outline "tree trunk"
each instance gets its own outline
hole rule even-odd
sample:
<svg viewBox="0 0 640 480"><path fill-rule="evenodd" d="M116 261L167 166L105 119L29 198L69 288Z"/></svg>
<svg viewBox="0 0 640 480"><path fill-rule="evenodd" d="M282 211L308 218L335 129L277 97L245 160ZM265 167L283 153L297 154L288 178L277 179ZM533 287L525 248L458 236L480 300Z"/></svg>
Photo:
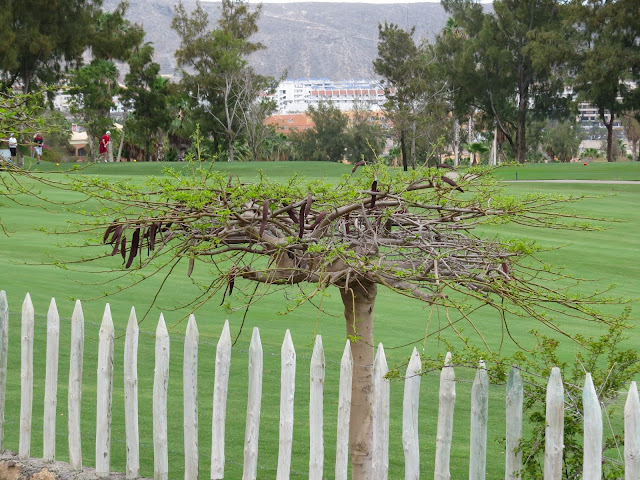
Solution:
<svg viewBox="0 0 640 480"><path fill-rule="evenodd" d="M340 289L345 311L347 334L352 341L351 346L353 361L352 402L350 425L350 450L353 480L369 480L373 478L372 456L373 436L373 375L374 348L373 339L373 322L374 314L373 310L377 291L377 285L359 280L353 280L350 284L348 290Z"/></svg>
<svg viewBox="0 0 640 480"><path fill-rule="evenodd" d="M634 161L634 162L638 160L638 140L634 139L631 143L632 147L632 161Z"/></svg>
<svg viewBox="0 0 640 480"><path fill-rule="evenodd" d="M411 164L413 169L415 170L416 168L416 122L417 121L413 120L412 125L412 129L411 150Z"/></svg>
<svg viewBox="0 0 640 480"><path fill-rule="evenodd" d="M114 162L113 147L113 143L110 138L107 147L108 156L107 160L109 163L113 163Z"/></svg>
<svg viewBox="0 0 640 480"><path fill-rule="evenodd" d="M516 155L517 162L523 165L526 161L526 154L527 150L526 145L526 111L528 99L528 95L522 93L519 100L517 124Z"/></svg>
<svg viewBox="0 0 640 480"><path fill-rule="evenodd" d="M605 126L607 130L607 162L613 162L616 160L613 156L613 134L614 114L611 112L609 122L605 121L604 113L601 113L601 117Z"/></svg>
<svg viewBox="0 0 640 480"><path fill-rule="evenodd" d="M459 166L459 159L460 137L460 125L457 117L454 121L454 165L455 167Z"/></svg>
<svg viewBox="0 0 640 480"><path fill-rule="evenodd" d="M150 160L150 152L151 142L150 133L149 135L148 133L147 138L145 145L145 162L149 162Z"/></svg>
<svg viewBox="0 0 640 480"><path fill-rule="evenodd" d="M404 171L408 171L408 163L407 152L406 143L405 132L403 128L400 133L400 144L402 160L403 168Z"/></svg>
<svg viewBox="0 0 640 480"><path fill-rule="evenodd" d="M471 166L475 165L475 152L468 148L474 143L475 137L475 128L473 114L472 112L469 117L467 136L467 141L469 156L469 165Z"/></svg>
<svg viewBox="0 0 640 480"><path fill-rule="evenodd" d="M233 162L234 160L234 151L233 144L229 142L227 151L228 153L228 162Z"/></svg>
<svg viewBox="0 0 640 480"><path fill-rule="evenodd" d="M123 120L123 124L121 132L121 136L118 151L116 160L120 163L122 153L125 135L125 128L127 116L127 110L128 109L124 108Z"/></svg>

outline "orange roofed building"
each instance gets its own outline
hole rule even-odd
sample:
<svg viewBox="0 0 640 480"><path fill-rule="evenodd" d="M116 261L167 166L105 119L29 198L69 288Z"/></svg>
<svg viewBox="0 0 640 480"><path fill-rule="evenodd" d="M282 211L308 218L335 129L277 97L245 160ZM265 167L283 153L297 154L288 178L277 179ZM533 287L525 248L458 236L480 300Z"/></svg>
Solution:
<svg viewBox="0 0 640 480"><path fill-rule="evenodd" d="M294 113L290 114L277 114L269 117L263 122L267 125L275 125L277 133L281 133L287 135L293 131L302 131L308 129L313 128L314 124L311 118L305 114L301 113Z"/></svg>

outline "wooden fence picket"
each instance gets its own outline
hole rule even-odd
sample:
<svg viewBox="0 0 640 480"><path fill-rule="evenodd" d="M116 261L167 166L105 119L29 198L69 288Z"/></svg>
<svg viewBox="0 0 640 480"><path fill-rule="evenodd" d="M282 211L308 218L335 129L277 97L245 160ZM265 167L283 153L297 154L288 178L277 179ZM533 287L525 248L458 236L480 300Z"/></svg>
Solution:
<svg viewBox="0 0 640 480"><path fill-rule="evenodd" d="M138 479L140 466L139 451L138 399L138 371L137 367L138 349L139 329L135 309L132 307L126 331L124 355L124 390L125 412L126 446L126 479Z"/></svg>
<svg viewBox="0 0 640 480"><path fill-rule="evenodd" d="M45 462L53 462L55 459L57 393L58 381L59 343L60 331L60 321L55 299L52 297L47 317L46 371L45 382L44 408L43 421L43 458Z"/></svg>
<svg viewBox="0 0 640 480"><path fill-rule="evenodd" d="M434 480L450 480L450 454L452 442L454 410L456 397L455 374L454 369L451 364L452 356L449 351L445 358L444 366L441 372L440 378L438 419L436 439L436 448L435 461Z"/></svg>
<svg viewBox="0 0 640 480"><path fill-rule="evenodd" d="M22 307L21 340L21 397L20 422L19 459L27 459L30 455L32 420L33 390L33 359L34 337L34 308L29 293L27 293Z"/></svg>
<svg viewBox="0 0 640 480"><path fill-rule="evenodd" d="M553 367L547 384L546 401L545 453L544 470L544 480L562 480L562 466L564 443L564 389L560 369L557 367Z"/></svg>
<svg viewBox="0 0 640 480"><path fill-rule="evenodd" d="M213 399L212 440L211 467L211 472L210 476L211 480L222 480L224 476L225 453L224 455L226 411L231 354L231 340L228 320L226 320L216 349L215 372Z"/></svg>
<svg viewBox="0 0 640 480"><path fill-rule="evenodd" d="M418 428L419 412L421 360L416 348L414 347L406 372L405 378L403 408L403 425L402 438L405 462L405 480L418 480L420 476L420 466L419 443Z"/></svg>
<svg viewBox="0 0 640 480"><path fill-rule="evenodd" d="M472 388L472 397L471 418L470 443L469 476L470 480L484 480L486 476L487 429L488 425L488 377L484 361L480 360Z"/></svg>
<svg viewBox="0 0 640 480"><path fill-rule="evenodd" d="M640 477L640 401L636 382L631 382L624 410L624 434L625 480L638 480Z"/></svg>
<svg viewBox="0 0 640 480"><path fill-rule="evenodd" d="M187 326L184 344L183 372L184 426L184 457L185 463L184 476L185 480L197 480L199 476L198 431L198 350L199 334L194 315L190 315Z"/></svg>
<svg viewBox="0 0 640 480"><path fill-rule="evenodd" d="M296 370L296 354L289 329L287 328L281 349L281 383L280 406L279 447L277 473L276 480L289 480L290 474L293 439L294 413L295 380Z"/></svg>
<svg viewBox="0 0 640 480"><path fill-rule="evenodd" d="M99 337L96 402L97 407L96 426L96 436L95 449L96 457L95 464L97 477L105 478L110 476L110 453L112 406L113 376L114 360L114 327L109 304L106 304L103 318L99 333Z"/></svg>
<svg viewBox="0 0 640 480"><path fill-rule="evenodd" d="M324 449L323 434L323 405L325 373L325 359L321 335L316 335L310 368L310 393L309 412L310 444L309 467L309 480L322 480L323 476Z"/></svg>
<svg viewBox="0 0 640 480"><path fill-rule="evenodd" d="M0 293L0 451L4 451L4 436L5 414L6 387L7 371L8 340L9 318L9 314L8 303L5 290L1 290Z"/></svg>
<svg viewBox="0 0 640 480"><path fill-rule="evenodd" d="M244 452L244 457L243 480L255 480L257 476L257 466L259 431L262 390L263 358L263 351L258 328L254 327L249 350L249 368L248 391L248 397Z"/></svg>
<svg viewBox="0 0 640 480"><path fill-rule="evenodd" d="M69 461L72 467L76 471L82 471L81 418L81 407L82 387L83 365L84 343L84 318L81 303L78 299L73 310L71 325L70 364L69 376L68 399L68 425Z"/></svg>
<svg viewBox="0 0 640 480"><path fill-rule="evenodd" d="M522 381L520 371L517 367L512 366L507 380L506 395L506 441L505 480L517 480L521 478L522 462L522 452L520 446L522 437L523 403L524 394Z"/></svg>
<svg viewBox="0 0 640 480"><path fill-rule="evenodd" d="M388 372L388 367L383 346L380 342L378 346L374 362L373 375L374 398L373 407L373 466L374 478L377 480L386 480L388 477L389 455L389 424L390 402L390 386L389 381L385 376Z"/></svg>
<svg viewBox="0 0 640 480"><path fill-rule="evenodd" d="M154 480L168 480L169 476L168 455L168 445L167 418L169 367L170 351L170 341L167 329L163 315L161 313L156 331L155 356L155 366L153 392L153 427L154 449Z"/></svg>
<svg viewBox="0 0 640 480"><path fill-rule="evenodd" d="M336 457L335 474L335 480L347 480L349 453L349 423L351 407L352 384L353 370L353 359L349 340L347 340L340 364L340 370L339 393L337 423Z"/></svg>
<svg viewBox="0 0 640 480"><path fill-rule="evenodd" d="M603 435L602 412L600 404L592 379L591 374L587 372L585 380L583 391L584 426L583 473L582 480L602 480L602 441Z"/></svg>

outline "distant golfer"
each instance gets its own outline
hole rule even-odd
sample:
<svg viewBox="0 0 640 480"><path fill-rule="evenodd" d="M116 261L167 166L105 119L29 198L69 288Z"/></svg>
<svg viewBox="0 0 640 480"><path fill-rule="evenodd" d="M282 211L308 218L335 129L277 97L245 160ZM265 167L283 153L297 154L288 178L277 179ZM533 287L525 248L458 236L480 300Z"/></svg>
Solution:
<svg viewBox="0 0 640 480"><path fill-rule="evenodd" d="M110 131L106 131L105 135L103 135L100 141L99 148L99 160L102 161L102 159L105 163L107 162L107 158L108 148L110 141L110 137L111 133Z"/></svg>
<svg viewBox="0 0 640 480"><path fill-rule="evenodd" d="M34 148L37 160L37 164L40 164L41 159L43 142L43 138L40 132L37 132L33 140L34 144Z"/></svg>
<svg viewBox="0 0 640 480"><path fill-rule="evenodd" d="M14 133L11 133L8 141L9 151L10 149L11 160L14 161L17 154L17 140L15 137Z"/></svg>

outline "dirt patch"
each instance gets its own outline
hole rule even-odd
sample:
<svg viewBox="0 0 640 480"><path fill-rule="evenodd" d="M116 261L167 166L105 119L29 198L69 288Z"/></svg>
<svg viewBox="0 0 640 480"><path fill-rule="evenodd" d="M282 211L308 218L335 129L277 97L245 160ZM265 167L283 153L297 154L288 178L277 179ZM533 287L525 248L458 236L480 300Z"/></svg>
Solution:
<svg viewBox="0 0 640 480"><path fill-rule="evenodd" d="M68 463L57 461L49 463L37 458L30 458L23 460L19 460L17 453L6 450L0 456L0 480L94 480L99 478L93 468L88 467L84 467L82 472L75 472ZM125 480L126 477L124 473L113 473L107 478L113 480ZM145 480L141 476L139 480Z"/></svg>

